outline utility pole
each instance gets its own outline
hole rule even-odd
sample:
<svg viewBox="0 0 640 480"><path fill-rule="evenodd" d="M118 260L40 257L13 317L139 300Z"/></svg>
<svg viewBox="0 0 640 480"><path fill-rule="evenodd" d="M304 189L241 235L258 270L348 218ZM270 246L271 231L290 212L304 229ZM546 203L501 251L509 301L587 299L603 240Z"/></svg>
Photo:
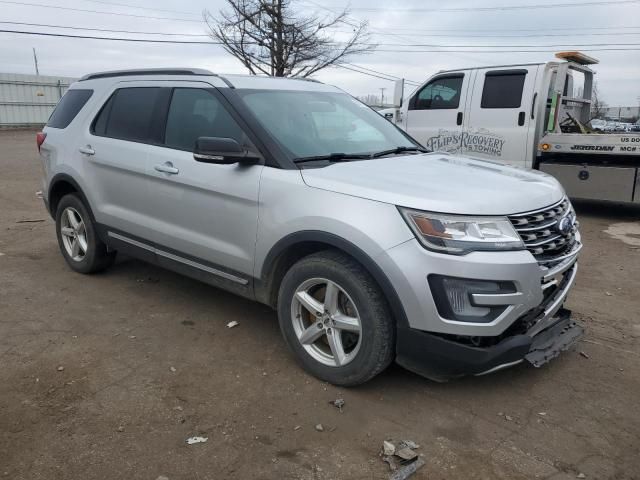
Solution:
<svg viewBox="0 0 640 480"><path fill-rule="evenodd" d="M381 89L380 87L381 95L381 106L384 106L384 91L387 89L383 87Z"/></svg>
<svg viewBox="0 0 640 480"><path fill-rule="evenodd" d="M39 72L37 56L36 52L35 47L32 48L33 52L33 55L35 67L35 71L37 76L39 76Z"/></svg>

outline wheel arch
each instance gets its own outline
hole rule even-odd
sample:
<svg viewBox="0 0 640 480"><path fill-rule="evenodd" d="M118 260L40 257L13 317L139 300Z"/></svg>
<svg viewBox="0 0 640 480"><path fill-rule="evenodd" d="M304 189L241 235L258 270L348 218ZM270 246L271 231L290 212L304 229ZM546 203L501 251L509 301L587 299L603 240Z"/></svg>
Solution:
<svg viewBox="0 0 640 480"><path fill-rule="evenodd" d="M341 251L355 260L372 276L384 294L396 322L401 326L408 326L407 317L399 297L390 280L381 268L367 253L351 242L337 235L322 231L300 231L288 235L280 240L274 245L266 256L260 271L260 276L255 283L255 295L257 300L275 308L280 284L284 276L290 267L301 258L320 251L331 249Z"/></svg>
<svg viewBox="0 0 640 480"><path fill-rule="evenodd" d="M82 189L76 180L68 174L63 173L59 173L52 178L48 192L48 209L51 216L55 219L58 203L66 195L70 193L77 193L80 197L88 211L92 221L95 223L95 218L90 204Z"/></svg>

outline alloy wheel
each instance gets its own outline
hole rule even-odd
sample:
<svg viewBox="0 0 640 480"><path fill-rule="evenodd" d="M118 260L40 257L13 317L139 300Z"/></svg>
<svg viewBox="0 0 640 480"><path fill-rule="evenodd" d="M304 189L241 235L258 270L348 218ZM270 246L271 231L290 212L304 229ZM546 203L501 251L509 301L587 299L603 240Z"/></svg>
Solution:
<svg viewBox="0 0 640 480"><path fill-rule="evenodd" d="M360 348L362 337L362 326L360 317L354 302L344 289L334 282L321 278L315 278L304 281L296 290L291 305L291 318L297 338L301 344L311 357L325 365L336 367L341 367L351 362L356 356Z"/></svg>
<svg viewBox="0 0 640 480"><path fill-rule="evenodd" d="M86 230L84 220L76 209L68 207L62 212L61 221L61 227L60 229L63 245L69 257L73 260L79 262L85 258L88 248L88 243Z"/></svg>

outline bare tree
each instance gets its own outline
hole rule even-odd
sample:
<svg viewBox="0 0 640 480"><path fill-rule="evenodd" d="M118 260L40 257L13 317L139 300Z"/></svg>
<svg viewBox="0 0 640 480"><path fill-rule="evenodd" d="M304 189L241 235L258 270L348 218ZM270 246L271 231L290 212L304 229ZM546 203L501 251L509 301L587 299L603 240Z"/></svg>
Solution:
<svg viewBox="0 0 640 480"><path fill-rule="evenodd" d="M366 22L356 24L347 20L348 12L347 8L335 16L303 15L295 15L292 6L294 0L227 0L229 10L221 10L217 17L205 10L203 14L212 38L220 42L225 50L241 61L251 74L263 74L280 77L307 77L331 65L340 65L353 55L369 53L376 48L371 44ZM334 38L336 34L332 29L340 24L352 27L352 32L346 40L338 42Z"/></svg>
<svg viewBox="0 0 640 480"><path fill-rule="evenodd" d="M607 103L603 101L599 93L597 82L594 81L592 89L591 108L591 114L592 118L603 118L605 115L608 107Z"/></svg>

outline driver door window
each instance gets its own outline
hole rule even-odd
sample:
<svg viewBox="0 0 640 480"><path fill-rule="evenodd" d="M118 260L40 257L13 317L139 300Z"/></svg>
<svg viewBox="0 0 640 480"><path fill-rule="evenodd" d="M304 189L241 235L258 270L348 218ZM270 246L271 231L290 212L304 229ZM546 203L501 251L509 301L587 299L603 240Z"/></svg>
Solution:
<svg viewBox="0 0 640 480"><path fill-rule="evenodd" d="M219 137L232 138L242 145L246 145L248 140L240 127L216 97L205 89L193 88L176 88L173 92L167 118L164 143L168 147L193 152L196 140L200 137Z"/></svg>
<svg viewBox="0 0 640 480"><path fill-rule="evenodd" d="M410 109L417 110L456 109L459 107L463 81L463 76L441 77L434 80L421 89L413 99L412 105L410 105Z"/></svg>

